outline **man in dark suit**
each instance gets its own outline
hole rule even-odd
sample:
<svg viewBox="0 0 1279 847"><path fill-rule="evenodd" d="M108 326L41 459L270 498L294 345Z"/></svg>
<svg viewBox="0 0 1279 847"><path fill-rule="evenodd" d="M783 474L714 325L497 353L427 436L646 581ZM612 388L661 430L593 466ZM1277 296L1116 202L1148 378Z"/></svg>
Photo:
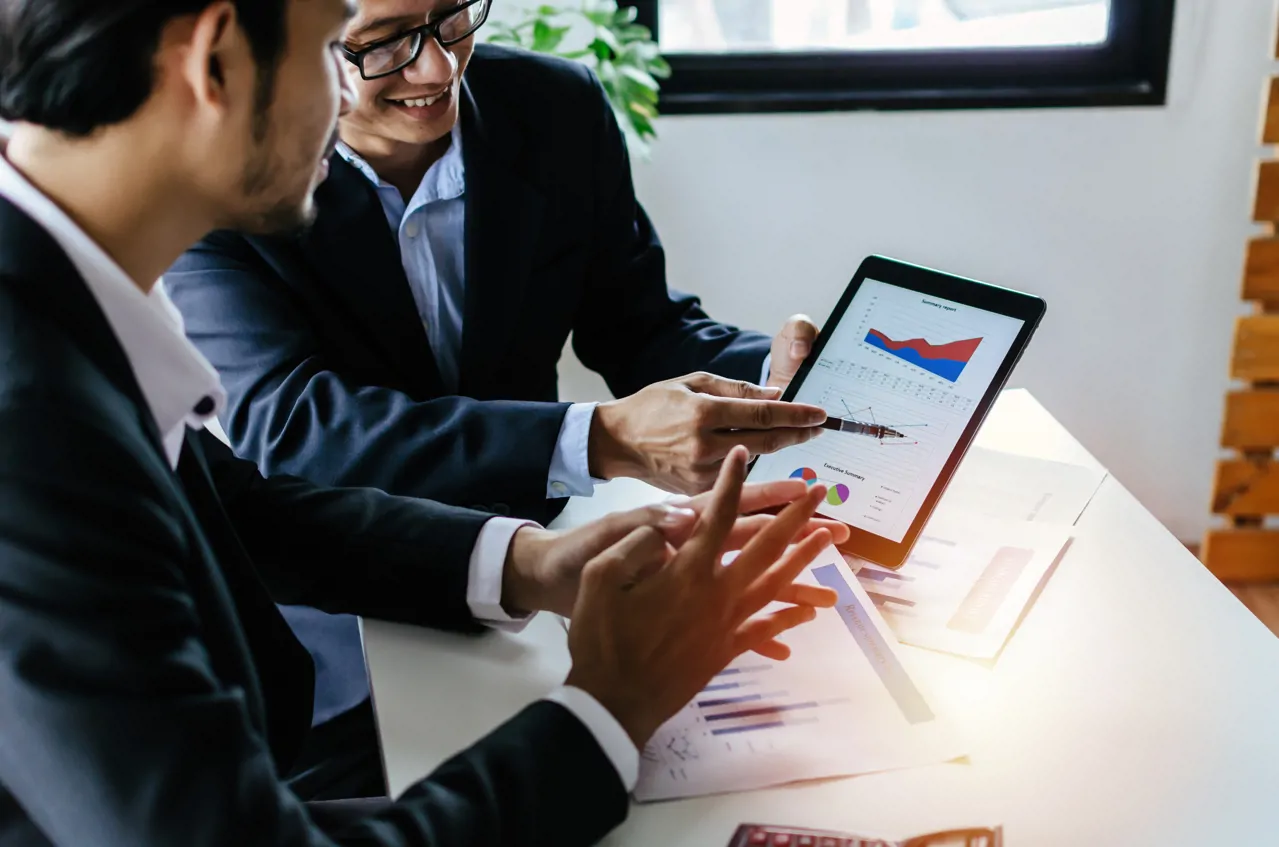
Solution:
<svg viewBox="0 0 1279 847"><path fill-rule="evenodd" d="M225 400L216 374L188 341L157 277L187 245L216 225L266 229L308 219L340 104L350 103L333 46L345 19L344 0L120 0L10 0L0 6L0 116L18 124L0 151L0 703L0 843L7 847L123 845L587 844L621 820L638 761L637 747L732 657L745 650L785 656L775 637L834 598L790 583L832 535L808 523L821 491L742 490L746 452L730 454L713 494L682 507L643 510L563 535L471 511L365 490L326 489L290 478L265 479L202 429ZM480 627L471 585L479 576L496 581L496 602L512 617L547 610L573 613L572 668L565 685L450 761L391 805L334 808L300 802L318 795L284 779L309 765L311 663L278 614L277 600L466 631ZM739 497L759 506L793 501L778 517L736 522ZM771 616L750 617L775 597L792 604ZM720 557L739 546L742 553L726 568Z"/></svg>
<svg viewBox="0 0 1279 847"><path fill-rule="evenodd" d="M770 338L712 322L693 297L667 291L662 245L634 195L624 139L598 80L580 64L474 43L488 12L489 0L362 0L342 42L357 102L340 124L341 140L317 197L318 220L304 234L267 237L218 232L187 253L165 276L190 337L219 371L230 398L222 419L234 449L268 473L287 473L325 484L360 485L538 520L553 518L569 495L590 496L595 482L627 475L685 494L706 490L732 445L766 453L812 437L823 410L776 401L817 331L806 319L793 319L770 348ZM320 674L315 719L321 725L361 706L369 693L356 620L291 607L285 616L316 659ZM604 376L618 400L602 404L557 402L557 365L570 333L580 361Z"/></svg>

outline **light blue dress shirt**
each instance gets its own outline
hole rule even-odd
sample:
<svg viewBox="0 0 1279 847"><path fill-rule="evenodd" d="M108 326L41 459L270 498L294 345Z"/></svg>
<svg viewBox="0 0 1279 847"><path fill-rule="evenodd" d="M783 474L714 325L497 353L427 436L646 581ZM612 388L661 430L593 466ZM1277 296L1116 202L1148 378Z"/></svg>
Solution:
<svg viewBox="0 0 1279 847"><path fill-rule="evenodd" d="M337 152L373 184L398 246L402 264L446 390L453 392L458 390L465 301L465 172L460 123L454 127L448 152L430 167L407 204L398 189L381 179L371 166L346 144L338 143ZM547 499L592 495L595 482L589 472L588 439L596 403L572 404L563 422L552 457L547 484Z"/></svg>

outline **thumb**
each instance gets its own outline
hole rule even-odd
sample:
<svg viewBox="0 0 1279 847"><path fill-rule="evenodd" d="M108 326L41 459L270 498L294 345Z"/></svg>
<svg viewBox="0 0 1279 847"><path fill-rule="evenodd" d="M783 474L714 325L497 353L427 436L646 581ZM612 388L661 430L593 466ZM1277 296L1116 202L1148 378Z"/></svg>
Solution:
<svg viewBox="0 0 1279 847"><path fill-rule="evenodd" d="M668 560L670 552L662 532L651 526L642 526L633 530L622 539L587 564L583 572L583 586L589 590L600 589L611 591L624 591L643 581L663 567Z"/></svg>
<svg viewBox="0 0 1279 847"><path fill-rule="evenodd" d="M818 327L807 315L798 314L788 319L774 343L774 361L777 361L779 352L781 357L793 363L793 369L797 369L810 352L819 332Z"/></svg>

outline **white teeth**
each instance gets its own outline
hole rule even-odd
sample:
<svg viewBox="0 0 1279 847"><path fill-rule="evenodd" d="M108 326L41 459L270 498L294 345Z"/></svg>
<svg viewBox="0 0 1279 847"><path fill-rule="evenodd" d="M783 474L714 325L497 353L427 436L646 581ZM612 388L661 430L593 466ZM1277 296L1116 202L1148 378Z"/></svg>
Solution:
<svg viewBox="0 0 1279 847"><path fill-rule="evenodd" d="M397 101L407 106L420 108L432 105L443 97L444 93L428 98L422 98Z"/></svg>

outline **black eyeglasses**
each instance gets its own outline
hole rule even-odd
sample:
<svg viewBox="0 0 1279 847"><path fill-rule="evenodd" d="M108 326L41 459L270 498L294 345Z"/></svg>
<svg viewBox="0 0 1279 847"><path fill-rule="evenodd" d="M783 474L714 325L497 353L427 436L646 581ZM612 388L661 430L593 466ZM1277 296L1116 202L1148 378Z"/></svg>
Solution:
<svg viewBox="0 0 1279 847"><path fill-rule="evenodd" d="M461 42L476 32L487 19L492 0L467 0L430 22L354 51L342 46L341 51L345 58L360 69L361 75L366 81L391 75L414 63L419 57L428 36L434 38L445 48Z"/></svg>

